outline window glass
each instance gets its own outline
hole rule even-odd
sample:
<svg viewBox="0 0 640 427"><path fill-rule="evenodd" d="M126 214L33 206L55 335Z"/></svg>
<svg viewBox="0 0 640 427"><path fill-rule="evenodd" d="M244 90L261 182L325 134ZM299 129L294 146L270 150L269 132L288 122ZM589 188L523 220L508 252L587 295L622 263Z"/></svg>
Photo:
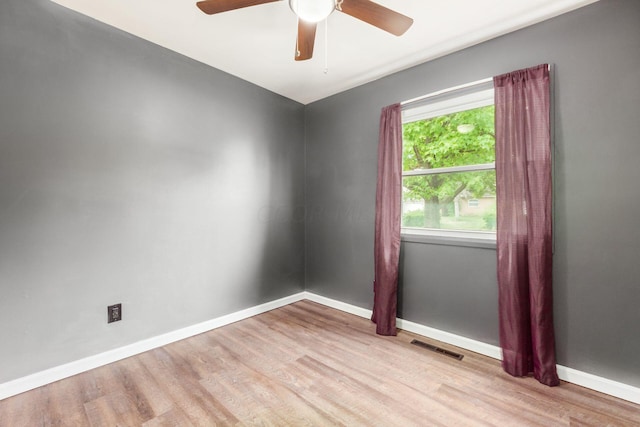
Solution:
<svg viewBox="0 0 640 427"><path fill-rule="evenodd" d="M443 108L442 102L431 105L424 105L403 114L403 180L402 225L404 234L413 229L430 230L495 231L496 222L495 171L495 144L493 90L472 94L472 102L468 102L469 95L451 99Z"/></svg>
<svg viewBox="0 0 640 427"><path fill-rule="evenodd" d="M403 184L402 227L427 228L451 230L495 231L496 220L495 171L491 170L403 177Z"/></svg>

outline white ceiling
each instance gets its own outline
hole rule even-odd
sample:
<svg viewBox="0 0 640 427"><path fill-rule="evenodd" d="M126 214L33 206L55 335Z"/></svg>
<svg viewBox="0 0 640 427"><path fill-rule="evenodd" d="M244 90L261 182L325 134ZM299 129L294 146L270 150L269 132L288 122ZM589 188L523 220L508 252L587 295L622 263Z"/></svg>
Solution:
<svg viewBox="0 0 640 427"><path fill-rule="evenodd" d="M375 0L380 4L414 18L414 24L402 37L396 37L340 12L334 12L327 20L328 33L323 22L318 25L313 60L294 62L296 19L286 0L236 10L210 16L203 13L195 6L196 0L51 0L81 13L224 71L301 103L306 104L449 53L592 3L596 0ZM328 60L328 72L325 74L325 55Z"/></svg>

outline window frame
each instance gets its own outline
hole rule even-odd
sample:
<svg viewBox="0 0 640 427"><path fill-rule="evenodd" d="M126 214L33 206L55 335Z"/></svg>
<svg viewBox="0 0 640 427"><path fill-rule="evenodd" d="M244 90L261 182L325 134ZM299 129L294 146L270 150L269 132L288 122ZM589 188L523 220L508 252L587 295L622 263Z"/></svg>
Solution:
<svg viewBox="0 0 640 427"><path fill-rule="evenodd" d="M494 89L492 79L478 82L442 91L402 103L402 125L420 120L428 119L471 109L494 105ZM403 241L463 246L495 248L496 236L496 231L434 229L430 228L412 227L401 226L401 237ZM467 165L429 169L402 171L402 178L413 176L423 176L434 174L495 170L495 162L490 163Z"/></svg>

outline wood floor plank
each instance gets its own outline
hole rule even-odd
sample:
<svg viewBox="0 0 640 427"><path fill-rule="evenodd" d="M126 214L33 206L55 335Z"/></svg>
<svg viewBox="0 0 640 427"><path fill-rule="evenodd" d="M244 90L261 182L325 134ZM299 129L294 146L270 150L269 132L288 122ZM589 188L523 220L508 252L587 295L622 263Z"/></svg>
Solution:
<svg viewBox="0 0 640 427"><path fill-rule="evenodd" d="M234 424L239 421L199 383L199 378L193 376L191 369L183 360L175 360L169 352L171 346L167 346L140 355L142 364L155 375L156 379L164 384L164 391L171 396L176 405L189 417L191 423L197 426L208 426L223 423Z"/></svg>
<svg viewBox="0 0 640 427"><path fill-rule="evenodd" d="M513 378L502 371L498 361L400 330L396 338L375 335L375 327L370 321L308 301L302 301L178 342L0 401L0 426L187 426L426 426L640 426L640 406L567 383L550 389L531 378ZM414 338L463 354L463 360L456 360L411 344Z"/></svg>
<svg viewBox="0 0 640 427"><path fill-rule="evenodd" d="M176 407L172 407L172 408L156 417L144 423L142 427L192 427L194 426L189 419L189 418L181 409Z"/></svg>
<svg viewBox="0 0 640 427"><path fill-rule="evenodd" d="M45 404L41 408L43 414L42 418L44 426L78 426L87 425L89 421L86 415L83 400L77 398L82 395L81 382L67 381L58 381L44 387L43 390L47 397L43 399Z"/></svg>
<svg viewBox="0 0 640 427"><path fill-rule="evenodd" d="M488 394L483 391L479 391L469 388L462 390L445 384L440 388L439 393L451 397L457 408L461 409L466 405L472 405L476 410L476 416L478 416L478 412L483 409L503 419L510 420L518 419L520 425L527 426L567 425L567 421L559 414L554 414L548 415L542 412L538 406L530 404L523 406L516 404L512 401L506 401ZM497 417L490 422L497 423Z"/></svg>
<svg viewBox="0 0 640 427"><path fill-rule="evenodd" d="M145 414L140 414L137 402L131 400L130 396L125 393L119 392L114 392L91 401L84 404L90 427L128 426L142 425L148 419Z"/></svg>
<svg viewBox="0 0 640 427"><path fill-rule="evenodd" d="M277 373L277 378L286 385L302 399L303 399L315 408L321 408L335 420L337 425L353 426L366 425L370 420L370 414L357 405L357 397L351 396L347 396L344 392L340 393L336 393L331 388L326 386L327 382L325 378L318 374L314 376L312 373L306 370L299 363L295 362L284 367L282 372Z"/></svg>
<svg viewBox="0 0 640 427"><path fill-rule="evenodd" d="M506 388L513 389L510 402L514 407L523 409L530 407L529 402L536 401L535 405L529 412L544 414L566 414L567 419L571 418L575 424L581 422L587 425L593 424L600 425L629 426L640 426L640 417L639 408L632 412L623 411L624 406L608 405L603 405L599 402L603 394L595 392L588 391L589 398L585 399L582 393L588 390L566 383L553 389L553 393L549 393L546 387L535 381L529 381L522 383L519 378L507 377L497 377L492 389L498 392ZM567 388L574 388L573 393L566 394ZM512 384L518 383L518 387L514 388Z"/></svg>
<svg viewBox="0 0 640 427"><path fill-rule="evenodd" d="M45 417L42 408L42 394L45 392L43 387L5 399L0 401L0 426L39 426L45 424Z"/></svg>
<svg viewBox="0 0 640 427"><path fill-rule="evenodd" d="M428 420L433 425L437 420L433 415L438 414L428 405L423 405L416 407L411 407L404 402L397 399L395 395L382 392L377 389L375 384L366 384L348 375L342 373L333 367L310 357L305 357L299 361L301 366L323 379L315 383L312 390L325 395L335 395L348 401L350 406L357 409L358 414L370 414L374 407L376 425L420 425ZM452 413L450 421L460 421L458 414ZM361 396L368 396L364 402Z"/></svg>
<svg viewBox="0 0 640 427"><path fill-rule="evenodd" d="M163 391L159 382L151 372L142 364L138 358L128 358L114 365L115 377L131 400L135 402L139 412L145 417L150 419L159 414L163 414L174 407L173 401L169 395Z"/></svg>

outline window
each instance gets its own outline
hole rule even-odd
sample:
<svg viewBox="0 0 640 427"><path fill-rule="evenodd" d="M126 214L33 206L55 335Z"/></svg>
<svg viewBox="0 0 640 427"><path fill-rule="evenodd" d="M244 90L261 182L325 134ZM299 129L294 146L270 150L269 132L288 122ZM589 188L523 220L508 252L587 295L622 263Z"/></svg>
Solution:
<svg viewBox="0 0 640 427"><path fill-rule="evenodd" d="M403 235L413 234L473 238L495 239L496 215L495 168L494 98L492 85L484 83L484 87L468 87L461 91L447 91L446 95L429 97L416 106L407 105L403 107L403 174L402 229Z"/></svg>

